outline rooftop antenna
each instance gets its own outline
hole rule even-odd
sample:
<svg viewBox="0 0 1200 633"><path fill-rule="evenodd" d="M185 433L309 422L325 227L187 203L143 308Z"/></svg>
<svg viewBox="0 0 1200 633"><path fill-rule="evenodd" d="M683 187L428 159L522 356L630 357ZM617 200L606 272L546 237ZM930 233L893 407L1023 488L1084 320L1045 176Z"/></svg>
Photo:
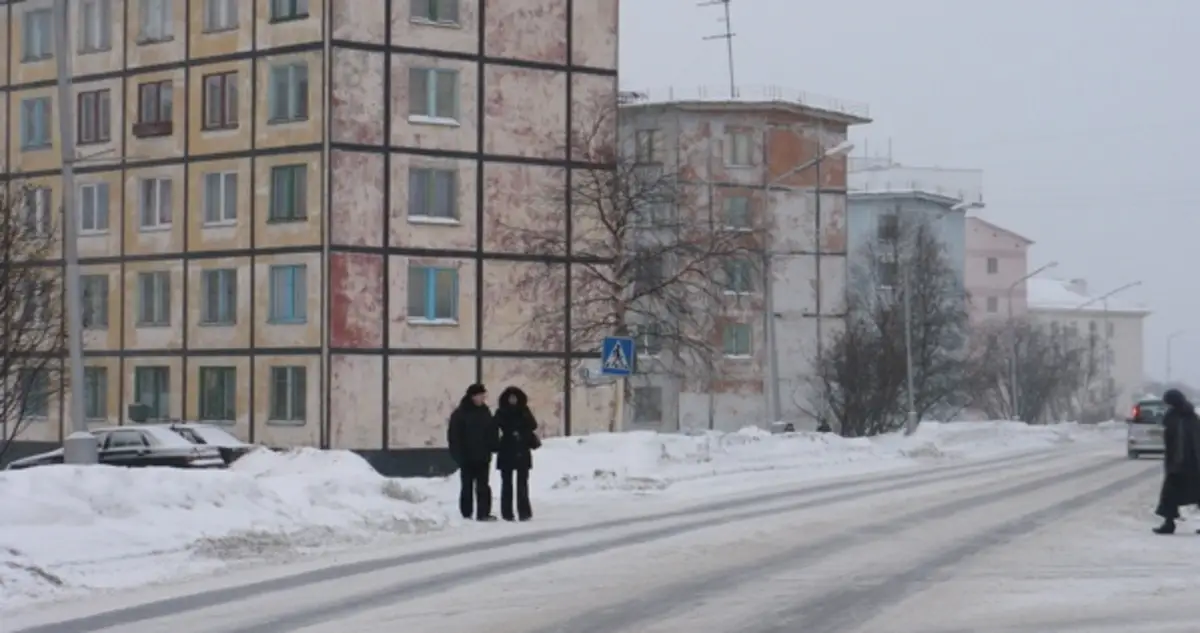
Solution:
<svg viewBox="0 0 1200 633"><path fill-rule="evenodd" d="M731 0L708 0L710 1L698 3L698 7L706 7L719 5L723 5L724 9L724 18L718 20L725 24L725 28L724 33L707 36L702 39L706 41L724 39L727 43L727 58L730 89L730 99L736 99L737 93L735 79L733 45L732 41L736 34L732 32L731 19L731 10L730 8Z"/></svg>

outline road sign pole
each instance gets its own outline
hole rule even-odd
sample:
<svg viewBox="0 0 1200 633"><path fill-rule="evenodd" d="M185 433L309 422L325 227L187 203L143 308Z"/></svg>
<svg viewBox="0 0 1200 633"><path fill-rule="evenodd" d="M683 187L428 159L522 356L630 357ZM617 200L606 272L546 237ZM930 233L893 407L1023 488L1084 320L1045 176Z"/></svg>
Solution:
<svg viewBox="0 0 1200 633"><path fill-rule="evenodd" d="M627 378L619 378L614 384L616 390L615 397L614 428L615 432L623 432L625 424L625 406L626 400L625 395Z"/></svg>

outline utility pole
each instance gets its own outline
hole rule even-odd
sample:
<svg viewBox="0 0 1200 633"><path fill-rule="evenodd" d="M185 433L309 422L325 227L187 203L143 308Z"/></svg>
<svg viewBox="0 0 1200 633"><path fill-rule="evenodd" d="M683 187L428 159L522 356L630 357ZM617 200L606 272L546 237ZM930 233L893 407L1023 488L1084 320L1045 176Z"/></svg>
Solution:
<svg viewBox="0 0 1200 633"><path fill-rule="evenodd" d="M697 6L703 7L723 5L724 9L724 17L722 21L725 25L725 29L724 33L704 37L703 40L707 41L725 39L727 48L727 57L728 73L730 92L730 98L733 99L737 97L737 93L734 68L734 55L732 42L736 34L732 32L731 21L731 0L709 0L711 1L701 3Z"/></svg>
<svg viewBox="0 0 1200 633"><path fill-rule="evenodd" d="M82 305L78 245L79 222L74 177L75 148L74 125L75 120L71 68L73 49L70 44L69 9L68 0L55 0L53 7L55 26L55 57L56 61L59 140L61 153L61 196L64 243L66 323L69 361L69 389L70 399L68 410L72 425L72 432L64 441L64 463L93 464L98 461L96 437L89 432L84 414L84 377L82 327Z"/></svg>

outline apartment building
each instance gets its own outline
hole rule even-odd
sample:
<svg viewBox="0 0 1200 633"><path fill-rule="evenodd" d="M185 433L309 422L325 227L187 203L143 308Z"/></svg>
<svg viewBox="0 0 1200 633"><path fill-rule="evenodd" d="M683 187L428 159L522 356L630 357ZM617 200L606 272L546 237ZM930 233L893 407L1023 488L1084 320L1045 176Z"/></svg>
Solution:
<svg viewBox="0 0 1200 633"><path fill-rule="evenodd" d="M731 98L727 92L630 92L620 114L623 135L646 139L637 146L655 148L647 154L691 188L690 203L739 225L769 227L774 311L767 316L765 279L733 274L737 287L730 287L710 339L720 343L721 353L704 376L682 376L666 372L638 375L628 418L632 427L669 430L711 428L733 430L749 424L765 424L773 414L772 398L777 392L782 420L808 421L808 379L821 342L833 339L846 308L846 156L828 156L817 169L814 161L827 150L845 143L849 127L870 122L866 106L773 89L755 92L743 91ZM768 318L775 318L777 385L771 385L772 350L766 346Z"/></svg>
<svg viewBox="0 0 1200 633"><path fill-rule="evenodd" d="M87 417L97 424L121 423L131 402L148 406L153 418L196 419L224 424L244 439L271 444L373 449L439 446L450 410L470 382L524 384L548 434L559 433L573 414L565 381L530 382L531 366L560 366L565 380L573 350L564 344L532 350L510 332L530 308L509 292L513 271L536 260L497 241L487 230L495 218L521 215L533 182L552 181L580 165L570 147L573 114L593 103L616 100L617 0L72 0L68 45L53 43L49 0L15 0L0 6L0 29L9 35L0 65L5 178L39 188L37 214L57 207L62 199L54 55L71 54L77 125L77 196L84 291ZM62 395L43 420L28 425L26 439L56 440L66 427ZM569 273L571 259L552 262Z"/></svg>
<svg viewBox="0 0 1200 633"><path fill-rule="evenodd" d="M978 217L968 217L965 224L965 242L966 252L965 271L966 287L971 299L971 318L973 323L980 323L992 319L1007 319L1010 313L1014 316L1021 316L1027 313L1027 282L1021 279L1028 274L1028 251L1033 241L1012 231Z"/></svg>

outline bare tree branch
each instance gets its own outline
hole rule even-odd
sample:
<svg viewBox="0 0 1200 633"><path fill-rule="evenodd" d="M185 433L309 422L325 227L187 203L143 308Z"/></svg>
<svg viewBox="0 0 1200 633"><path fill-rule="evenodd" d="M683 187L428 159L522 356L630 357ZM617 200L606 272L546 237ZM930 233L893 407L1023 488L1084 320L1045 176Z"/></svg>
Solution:
<svg viewBox="0 0 1200 633"><path fill-rule="evenodd" d="M56 258L60 240L57 225L61 216L51 205L49 190L16 183L0 183L0 457L30 422L49 415L51 403L61 385L61 365L65 344L61 268L45 264Z"/></svg>

